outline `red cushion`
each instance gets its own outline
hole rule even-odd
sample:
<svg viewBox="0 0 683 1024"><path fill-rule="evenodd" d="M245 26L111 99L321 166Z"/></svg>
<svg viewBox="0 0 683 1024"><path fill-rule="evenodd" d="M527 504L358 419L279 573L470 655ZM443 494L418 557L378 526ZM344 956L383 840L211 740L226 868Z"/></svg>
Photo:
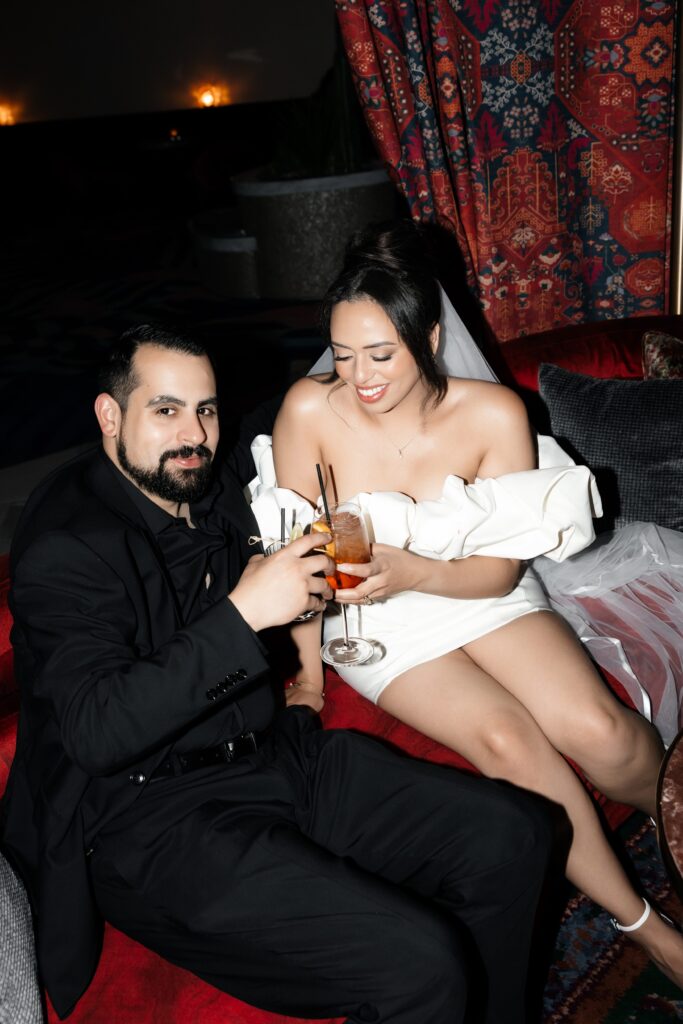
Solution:
<svg viewBox="0 0 683 1024"><path fill-rule="evenodd" d="M13 655L9 637L12 621L7 602L9 585L9 559L7 555L0 555L0 697L16 691L13 675Z"/></svg>
<svg viewBox="0 0 683 1024"><path fill-rule="evenodd" d="M641 337L646 330L664 330L678 336L683 334L683 316L645 316L636 318L575 325L514 340L501 346L500 353L518 386L534 391L538 390L538 368L542 362L552 363L566 369L601 378L643 378Z"/></svg>
<svg viewBox="0 0 683 1024"><path fill-rule="evenodd" d="M13 708L9 709L0 702L0 796L4 793L11 764L15 754L18 713L16 709L16 700L12 700Z"/></svg>
<svg viewBox="0 0 683 1024"><path fill-rule="evenodd" d="M69 1024L101 1024L105 1021L129 1024L234 1024L305 1024L297 1019L252 1007L220 991L181 968L172 965L111 926L105 928L103 954L93 982L68 1019ZM48 1024L58 1024L59 1019L48 1001ZM336 1024L328 1019L320 1024Z"/></svg>

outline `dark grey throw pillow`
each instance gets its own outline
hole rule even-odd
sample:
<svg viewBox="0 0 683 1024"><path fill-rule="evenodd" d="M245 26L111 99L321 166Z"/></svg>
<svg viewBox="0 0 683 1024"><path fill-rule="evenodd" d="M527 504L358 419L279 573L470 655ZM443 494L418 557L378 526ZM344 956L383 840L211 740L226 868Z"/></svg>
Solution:
<svg viewBox="0 0 683 1024"><path fill-rule="evenodd" d="M599 524L600 529L618 527L634 521L653 522L661 526L683 531L683 380L634 380L598 379L569 371L550 364L542 364L539 371L539 391L548 410L553 435L577 462L588 465L595 474L603 501L605 516Z"/></svg>
<svg viewBox="0 0 683 1024"><path fill-rule="evenodd" d="M5 858L0 853L0 1024L42 1024L43 1016L37 973L32 918L25 889Z"/></svg>

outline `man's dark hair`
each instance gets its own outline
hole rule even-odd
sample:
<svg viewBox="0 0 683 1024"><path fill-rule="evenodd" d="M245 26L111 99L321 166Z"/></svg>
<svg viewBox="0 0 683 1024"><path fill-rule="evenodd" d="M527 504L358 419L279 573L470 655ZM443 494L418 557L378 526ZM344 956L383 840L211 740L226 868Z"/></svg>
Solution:
<svg viewBox="0 0 683 1024"><path fill-rule="evenodd" d="M148 344L193 356L208 356L206 349L199 343L188 337L157 324L141 324L127 329L122 335L111 351L99 374L99 391L109 393L117 402L122 410L126 409L129 396L139 383L134 371L133 360L138 349L142 346Z"/></svg>

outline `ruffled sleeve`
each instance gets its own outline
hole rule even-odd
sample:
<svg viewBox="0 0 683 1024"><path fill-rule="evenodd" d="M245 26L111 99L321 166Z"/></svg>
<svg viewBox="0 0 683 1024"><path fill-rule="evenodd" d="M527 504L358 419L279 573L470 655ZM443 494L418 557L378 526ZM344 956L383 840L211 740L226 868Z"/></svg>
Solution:
<svg viewBox="0 0 683 1024"><path fill-rule="evenodd" d="M541 555L560 561L583 549L594 539L593 517L602 515L600 499L593 476L587 467L576 466L551 437L539 438L539 469L513 473L468 484L456 476L448 476L439 500L416 502L404 494L391 492L361 493L354 498L369 520L375 541L401 547L424 556L449 560L474 554L525 559ZM301 525L308 525L315 514L311 506L295 493L276 487L271 453L263 435L255 440L259 445L259 478L254 487L253 510L264 536L279 536L280 506L289 509L288 524L293 509Z"/></svg>
<svg viewBox="0 0 683 1024"><path fill-rule="evenodd" d="M248 487L252 510L259 526L260 536L266 544L281 537L281 510L285 509L285 539L289 539L293 524L297 523L304 528L310 524L316 516L316 512L309 502L293 491L277 487L272 450L272 438L268 435L257 435L251 445L251 452L258 475L249 483Z"/></svg>

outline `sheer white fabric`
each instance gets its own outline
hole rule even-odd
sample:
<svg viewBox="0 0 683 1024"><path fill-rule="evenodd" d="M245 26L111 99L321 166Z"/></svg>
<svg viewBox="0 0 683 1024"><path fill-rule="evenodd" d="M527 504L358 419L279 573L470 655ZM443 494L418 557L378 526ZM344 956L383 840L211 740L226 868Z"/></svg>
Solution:
<svg viewBox="0 0 683 1024"><path fill-rule="evenodd" d="M618 679L639 709L653 721L667 746L683 724L683 534L650 524L632 523L615 532L601 536L590 548L559 565L540 558L532 564L550 599L551 606L568 621L598 663Z"/></svg>

